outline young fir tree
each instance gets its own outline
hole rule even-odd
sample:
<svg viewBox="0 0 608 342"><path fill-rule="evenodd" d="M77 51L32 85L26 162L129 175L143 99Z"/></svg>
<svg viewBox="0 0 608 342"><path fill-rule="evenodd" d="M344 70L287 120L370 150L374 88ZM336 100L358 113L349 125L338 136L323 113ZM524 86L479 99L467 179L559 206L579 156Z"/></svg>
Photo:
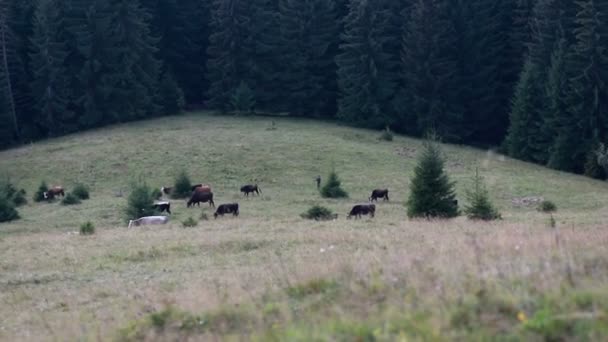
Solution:
<svg viewBox="0 0 608 342"><path fill-rule="evenodd" d="M451 218L459 215L458 206L454 189L455 183L450 181L444 169L444 163L438 143L431 140L427 140L420 155L411 184L411 191L407 203L408 208L407 213L410 218L418 217L431 218Z"/></svg>
<svg viewBox="0 0 608 342"><path fill-rule="evenodd" d="M325 198L344 198L348 197L348 193L341 188L341 182L335 170L332 170L328 177L326 184L321 188L321 195Z"/></svg>
<svg viewBox="0 0 608 342"><path fill-rule="evenodd" d="M338 80L341 96L339 100L339 109L338 116L344 120L357 124L375 128L382 127L392 122L393 111L390 106L397 91L399 58L398 50L392 50L390 44L399 39L399 30L396 30L391 19L395 14L390 7L386 6L384 0L352 0L349 14L345 19L345 29L340 46L341 52L336 58L338 66Z"/></svg>
<svg viewBox="0 0 608 342"><path fill-rule="evenodd" d="M485 221L500 219L501 215L500 214L493 205L490 200L488 192L483 181L483 177L479 175L479 171L477 168L476 170L472 188L468 189L466 193L468 204L464 209L464 212L469 219L480 220L487 220Z"/></svg>
<svg viewBox="0 0 608 342"><path fill-rule="evenodd" d="M185 170L182 170L178 175L175 180L174 186L171 194L173 198L179 199L180 198L185 198L189 196L192 192L192 185L189 177Z"/></svg>
<svg viewBox="0 0 608 342"><path fill-rule="evenodd" d="M0 222L7 222L19 219L19 214L12 199L10 199L3 189L0 189Z"/></svg>
<svg viewBox="0 0 608 342"><path fill-rule="evenodd" d="M124 210L126 220L130 220L137 219L141 217L154 215L155 211L153 207L154 201L151 190L146 183L136 183L132 185L131 192L129 195L127 205Z"/></svg>
<svg viewBox="0 0 608 342"><path fill-rule="evenodd" d="M280 0L280 19L282 44L284 48L283 58L289 62L282 74L283 101L287 110L292 113L298 115L316 117L334 115L337 89L335 55L339 41L337 17L334 0Z"/></svg>

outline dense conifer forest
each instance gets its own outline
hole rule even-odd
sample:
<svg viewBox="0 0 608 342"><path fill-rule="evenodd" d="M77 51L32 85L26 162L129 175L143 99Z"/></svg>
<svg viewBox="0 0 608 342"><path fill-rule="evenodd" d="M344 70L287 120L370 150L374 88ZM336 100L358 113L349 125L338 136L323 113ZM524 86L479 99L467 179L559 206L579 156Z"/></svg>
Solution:
<svg viewBox="0 0 608 342"><path fill-rule="evenodd" d="M246 115L255 112L284 112L302 117L331 118L357 126L378 129L388 127L397 132L419 137L432 130L448 142L500 147L508 155L561 170L604 178L594 151L608 139L608 0L189 0L24 0L0 2L0 148L101 126L176 113L186 107L211 109Z"/></svg>

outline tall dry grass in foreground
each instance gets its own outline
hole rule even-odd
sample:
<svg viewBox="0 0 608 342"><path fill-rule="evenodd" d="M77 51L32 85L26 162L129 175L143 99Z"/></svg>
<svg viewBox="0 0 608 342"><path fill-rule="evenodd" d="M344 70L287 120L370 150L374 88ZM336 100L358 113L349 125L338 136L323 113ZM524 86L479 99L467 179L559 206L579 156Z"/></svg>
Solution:
<svg viewBox="0 0 608 342"><path fill-rule="evenodd" d="M91 237L68 234L39 234L31 236L8 236L1 241L0 338L8 340L31 339L157 339L209 337L247 339L331 339L342 336L348 340L367 333L391 340L400 334L421 339L448 339L501 334L541 338L552 332L568 337L573 323L586 324L579 337L601 338L606 331L590 324L603 324L608 296L606 285L608 274L607 231L602 227L560 227L559 231L543 226L502 223L473 223L462 220L447 222L403 222L396 225L387 218L374 220L321 222L248 220L232 219L205 222L200 228L184 229L178 226L137 230L103 230ZM529 327L538 312L548 316L535 326Z"/></svg>

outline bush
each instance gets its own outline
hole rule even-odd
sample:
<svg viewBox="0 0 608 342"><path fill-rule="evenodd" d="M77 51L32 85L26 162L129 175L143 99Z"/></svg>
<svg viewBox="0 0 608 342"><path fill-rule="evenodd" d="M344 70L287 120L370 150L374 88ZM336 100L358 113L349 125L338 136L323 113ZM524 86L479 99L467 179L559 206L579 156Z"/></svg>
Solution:
<svg viewBox="0 0 608 342"><path fill-rule="evenodd" d="M155 211L153 207L154 202L154 198L152 196L152 192L146 183L134 183L132 186L131 193L129 194L127 206L125 209L125 216L126 220L138 219L138 218L146 216L151 216L155 215Z"/></svg>
<svg viewBox="0 0 608 342"><path fill-rule="evenodd" d="M195 227L198 225L198 221L191 217L189 217L189 218L182 222L183 227L186 228L191 227Z"/></svg>
<svg viewBox="0 0 608 342"><path fill-rule="evenodd" d="M483 182L483 178L479 174L477 169L473 183L473 189L467 190L467 198L469 205L465 207L464 211L469 219L482 220L487 220L485 221L500 219L501 217L500 213L496 210L490 201L488 192Z"/></svg>
<svg viewBox="0 0 608 342"><path fill-rule="evenodd" d="M325 198L348 198L348 193L341 188L341 182L338 177L335 171L332 171L329 176L326 184L322 187L321 191L321 195Z"/></svg>
<svg viewBox="0 0 608 342"><path fill-rule="evenodd" d="M444 163L440 149L432 136L430 139L425 142L423 150L419 158L411 184L411 190L409 198L407 202L408 210L408 217L422 217L429 218L434 217L449 218L454 217L459 215L458 206L454 189L455 183L450 181L448 176L444 170Z"/></svg>
<svg viewBox="0 0 608 342"><path fill-rule="evenodd" d="M551 201L547 200L543 200L539 205L537 209L539 211L547 213L555 212L557 210L557 206Z"/></svg>
<svg viewBox="0 0 608 342"><path fill-rule="evenodd" d="M62 199L61 204L64 205L73 205L80 204L81 202L81 201L77 196L72 193L67 193L65 197Z"/></svg>
<svg viewBox="0 0 608 342"><path fill-rule="evenodd" d="M35 202L41 202L46 200L44 197L44 193L48 191L48 186L45 181L42 181L38 189L34 195L34 198L33 198Z"/></svg>
<svg viewBox="0 0 608 342"><path fill-rule="evenodd" d="M308 210L308 211L302 214L301 213L301 217L307 219L320 221L325 220L331 220L335 217L331 210L325 207L317 205L316 205L312 207Z"/></svg>
<svg viewBox="0 0 608 342"><path fill-rule="evenodd" d="M18 211L16 210L14 202L9 198L3 189L0 193L0 222L7 222L19 219L20 217Z"/></svg>
<svg viewBox="0 0 608 342"><path fill-rule="evenodd" d="M192 192L191 189L192 185L188 175L183 169L175 179L174 187L172 193L172 197L177 199L181 198L185 198L189 197Z"/></svg>
<svg viewBox="0 0 608 342"><path fill-rule="evenodd" d="M160 189L156 188L152 190L151 196L156 200L160 199L163 195Z"/></svg>
<svg viewBox="0 0 608 342"><path fill-rule="evenodd" d="M82 224L80 227L80 235L93 235L95 232L95 227L92 222L88 221L87 222Z"/></svg>
<svg viewBox="0 0 608 342"><path fill-rule="evenodd" d="M208 215L204 212L202 212L200 216L200 220L205 220L203 221L209 220L209 219Z"/></svg>
<svg viewBox="0 0 608 342"><path fill-rule="evenodd" d="M79 183L73 188L72 193L75 196L79 199L84 200L86 200L90 198L89 191L87 187L83 184Z"/></svg>
<svg viewBox="0 0 608 342"><path fill-rule="evenodd" d="M8 178L4 183L5 184L0 184L0 191L4 191L5 196L12 201L16 208L17 207L27 204L26 193L24 189L17 190L17 188L11 183Z"/></svg>
<svg viewBox="0 0 608 342"><path fill-rule="evenodd" d="M389 127L387 126L380 136L379 139L385 141L393 141L394 137L393 133L391 132Z"/></svg>
<svg viewBox="0 0 608 342"><path fill-rule="evenodd" d="M245 82L241 82L238 88L234 90L231 100L231 104L232 108L236 114L249 114L253 113L255 105L255 99L254 92L250 88Z"/></svg>

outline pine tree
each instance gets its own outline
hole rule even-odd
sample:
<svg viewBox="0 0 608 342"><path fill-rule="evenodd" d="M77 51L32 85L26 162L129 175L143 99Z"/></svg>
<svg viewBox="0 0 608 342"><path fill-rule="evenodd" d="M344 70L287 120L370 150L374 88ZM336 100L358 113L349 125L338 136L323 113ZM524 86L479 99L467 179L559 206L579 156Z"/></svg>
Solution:
<svg viewBox="0 0 608 342"><path fill-rule="evenodd" d="M538 150L539 144L537 143L542 127L542 119L539 110L542 93L540 87L540 77L539 72L535 64L528 58L521 76L516 88L510 116L510 125L508 134L505 140L505 148L510 156L524 160L531 161L539 161L538 154L544 152Z"/></svg>
<svg viewBox="0 0 608 342"><path fill-rule="evenodd" d="M183 92L175 80L171 72L167 71L161 76L161 80L159 85L158 100L158 104L161 108L161 115L168 115L180 113L184 107L185 103Z"/></svg>
<svg viewBox="0 0 608 342"><path fill-rule="evenodd" d="M490 221L489 220L501 219L501 215L492 204L490 200L489 195L482 178L479 174L479 170L477 168L473 182L473 187L467 191L466 195L468 203L464 210L465 213L469 219Z"/></svg>
<svg viewBox="0 0 608 342"><path fill-rule="evenodd" d="M249 83L251 72L252 58L251 53L253 44L250 34L251 7L249 1L243 0L214 0L212 12L211 29L208 51L209 57L207 66L208 72L209 89L208 95L210 107L226 112L229 108L230 99L234 91L242 81Z"/></svg>
<svg viewBox="0 0 608 342"><path fill-rule="evenodd" d="M339 101L339 117L346 121L375 128L384 127L392 123L394 112L390 106L397 91L399 59L398 51L390 50L390 43L399 39L399 30L395 30L392 24L391 17L395 15L383 0L352 0L349 14L345 19L345 32L342 37L341 52L336 59L338 66L338 80L340 88L341 97Z"/></svg>
<svg viewBox="0 0 608 342"><path fill-rule="evenodd" d="M402 118L407 118L408 122L399 126L416 125L415 133L419 134L432 130L448 141L457 141L462 138L463 130L463 109L459 101L461 94L460 86L457 75L456 52L453 42L455 33L453 25L448 19L446 8L440 0L417 0L413 6L411 16L407 22L403 37L402 70L405 87L401 94L406 94L408 106L403 109Z"/></svg>
<svg viewBox="0 0 608 342"><path fill-rule="evenodd" d="M185 198L189 196L192 192L191 188L192 186L190 179L187 173L183 169L178 175L175 180L174 186L171 194L173 198Z"/></svg>
<svg viewBox="0 0 608 342"><path fill-rule="evenodd" d="M110 21L109 44L112 48L112 61L108 64L111 70L111 74L106 74L111 91L108 97L108 114L117 121L126 121L148 117L157 114L160 109L155 102L155 96L158 90L159 73L160 63L156 57L156 40L152 37L148 23L148 16L137 0L111 0L110 5Z"/></svg>
<svg viewBox="0 0 608 342"><path fill-rule="evenodd" d="M335 55L339 41L337 15L334 0L280 0L280 6L281 36L284 49L283 59L290 61L283 73L282 81L283 97L286 109L296 115L317 117L322 116L331 116L335 113L337 89Z"/></svg>
<svg viewBox="0 0 608 342"><path fill-rule="evenodd" d="M19 214L15 207L14 203L7 195L4 190L0 190L0 222L7 222L19 219Z"/></svg>
<svg viewBox="0 0 608 342"><path fill-rule="evenodd" d="M127 205L124 210L126 220L133 220L142 217L154 215L155 211L153 207L154 201L151 190L146 183L140 183L132 184L131 192L129 195Z"/></svg>
<svg viewBox="0 0 608 342"><path fill-rule="evenodd" d="M407 204L408 208L407 213L410 218L418 217L431 218L451 218L459 215L458 206L454 189L455 183L451 182L444 170L444 163L439 146L434 141L428 140L425 143L416 166L414 175L411 181L411 189Z"/></svg>

